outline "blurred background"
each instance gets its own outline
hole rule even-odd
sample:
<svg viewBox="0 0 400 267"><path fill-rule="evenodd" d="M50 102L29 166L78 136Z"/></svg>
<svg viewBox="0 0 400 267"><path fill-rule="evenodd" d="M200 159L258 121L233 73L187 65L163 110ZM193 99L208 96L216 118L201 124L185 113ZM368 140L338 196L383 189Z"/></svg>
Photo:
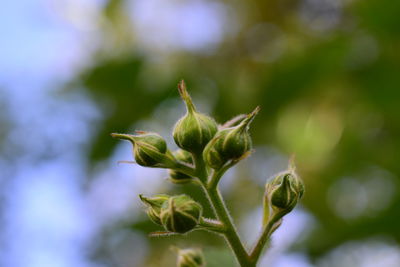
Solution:
<svg viewBox="0 0 400 267"><path fill-rule="evenodd" d="M178 81L184 78L199 110L213 115L220 124L237 114L250 112L257 104L263 108L251 128L256 152L248 159L229 171L222 182L221 188L243 239L249 246L256 239L261 220L261 207L264 183L275 173L285 169L290 155L295 153L298 170L306 185L306 194L301 204L288 216L273 238L271 250L262 258L260 266L289 267L400 267L400 52L400 0L272 0L268 1L206 0L21 0L1 2L0 14L0 267L139 267L174 266L176 256L170 247L202 247L210 267L237 265L223 240L209 233L194 232L184 236L150 239L147 234L160 228L148 221L137 194L145 194L189 192L197 201L205 201L202 193L196 187L171 185L166 179L166 171L116 163L120 160L131 160L131 145L111 139L110 132L131 132L135 129L157 131L166 138L171 149L176 148L171 137L172 126L185 112L176 89Z"/></svg>

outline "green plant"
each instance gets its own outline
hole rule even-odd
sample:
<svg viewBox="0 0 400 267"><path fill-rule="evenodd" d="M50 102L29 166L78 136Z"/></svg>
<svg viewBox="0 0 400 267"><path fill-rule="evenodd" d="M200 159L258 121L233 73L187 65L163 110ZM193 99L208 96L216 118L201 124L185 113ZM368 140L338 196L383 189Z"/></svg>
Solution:
<svg viewBox="0 0 400 267"><path fill-rule="evenodd" d="M292 210L304 193L304 185L296 173L292 162L286 171L278 174L272 179L267 182L263 201L264 209L263 228L258 240L251 250L247 251L238 234L235 226L219 190L218 184L221 178L227 170L252 153L252 143L249 132L250 124L259 111L258 107L248 115L241 115L219 127L213 119L197 111L186 89L185 83L181 81L178 86L180 94L187 107L187 114L176 123L173 132L174 139L180 150L173 152L169 151L163 138L156 133L144 132L139 132L135 135L123 134L112 134L113 137L130 141L134 147L133 153L137 163L143 166L150 167L165 168L170 170L170 180L175 184L194 183L200 186L204 191L214 212L216 219L203 218L201 205L187 195L170 196L166 195L158 195L148 198L140 195L140 198L148 208L147 213L153 222L164 227L165 231L163 234L182 234L195 230L208 230L224 237L232 250L241 266L249 267L256 266L265 245L274 231L281 225L282 218ZM178 256L191 264L189 265L179 265L183 260L177 262L179 266L204 266L204 260L197 264L195 260L189 260L191 253L182 253Z"/></svg>

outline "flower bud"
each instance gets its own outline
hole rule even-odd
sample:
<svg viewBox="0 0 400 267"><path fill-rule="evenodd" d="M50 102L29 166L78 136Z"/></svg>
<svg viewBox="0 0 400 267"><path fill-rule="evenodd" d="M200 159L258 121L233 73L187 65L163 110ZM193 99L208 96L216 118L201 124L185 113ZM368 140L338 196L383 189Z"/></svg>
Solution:
<svg viewBox="0 0 400 267"><path fill-rule="evenodd" d="M187 195L179 195L177 196L173 196L168 199L168 201L164 202L162 206L160 216L162 224L167 231L179 233L185 233L191 230L198 224L201 217L202 212L202 208L200 204L193 200Z"/></svg>
<svg viewBox="0 0 400 267"><path fill-rule="evenodd" d="M193 178L192 177L181 172L177 171L173 169L170 169L169 173L170 177L170 181L176 184L183 184L191 182ZM173 154L173 155L177 160L185 163L192 164L193 162L192 155L188 152L184 150L180 149L177 149Z"/></svg>
<svg viewBox="0 0 400 267"><path fill-rule="evenodd" d="M203 156L207 164L214 169L218 169L222 167L225 163L231 160L239 159L241 157L252 148L252 143L250 135L248 131L251 122L259 110L258 106L252 113L248 114L246 118L237 126L223 129L217 133L215 137L210 141L204 150Z"/></svg>
<svg viewBox="0 0 400 267"><path fill-rule="evenodd" d="M160 216L161 208L165 201L166 201L171 197L165 194L160 194L154 196L150 198L147 198L142 195L139 195L140 198L142 202L148 206L147 213L149 217L153 222L157 224L162 225L161 223Z"/></svg>
<svg viewBox="0 0 400 267"><path fill-rule="evenodd" d="M176 124L173 131L173 136L176 143L179 147L187 151L194 153L201 153L209 141L213 138L216 133L218 128L216 122L210 117L203 114L197 112L189 94L188 93L184 81L181 81L178 86L180 94L186 105L187 111L186 115L179 120Z"/></svg>
<svg viewBox="0 0 400 267"><path fill-rule="evenodd" d="M205 260L202 251L199 249L179 249L178 251L178 255L177 266L180 267L204 267L205 265Z"/></svg>
<svg viewBox="0 0 400 267"><path fill-rule="evenodd" d="M293 209L302 196L304 192L304 184L293 170L289 170L279 174L270 182L266 186L266 193L270 200L271 206L274 209L278 209L285 210L289 212Z"/></svg>
<svg viewBox="0 0 400 267"><path fill-rule="evenodd" d="M136 163L142 166L153 167L157 166L164 163L168 159L166 155L167 151L167 146L165 141L160 135L151 132L147 132L137 131L138 135L122 134L115 133L111 134L113 137L130 141L134 146L133 152Z"/></svg>

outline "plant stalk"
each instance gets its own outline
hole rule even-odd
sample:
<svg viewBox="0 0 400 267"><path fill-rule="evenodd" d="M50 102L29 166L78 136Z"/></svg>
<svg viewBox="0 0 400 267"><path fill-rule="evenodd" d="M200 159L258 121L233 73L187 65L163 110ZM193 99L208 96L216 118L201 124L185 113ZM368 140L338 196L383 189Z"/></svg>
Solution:
<svg viewBox="0 0 400 267"><path fill-rule="evenodd" d="M194 159L199 180L201 181L202 187L213 209L216 216L223 225L226 230L222 233L236 257L241 267L255 267L256 265L250 261L250 258L239 236L235 226L222 197L217 187L219 179L228 168L219 172L215 172L211 179L209 184L207 184L207 172L206 167L204 161L202 157L194 155Z"/></svg>
<svg viewBox="0 0 400 267"><path fill-rule="evenodd" d="M224 225L226 230L223 234L225 238L236 257L239 263L243 267L256 267L255 263L252 263L248 254L240 239L236 229L225 205L221 195L217 188L213 188L209 189L205 187L203 187L213 207L217 217Z"/></svg>
<svg viewBox="0 0 400 267"><path fill-rule="evenodd" d="M270 238L271 234L276 230L276 225L279 221L285 214L284 212L275 212L277 213L273 213L268 222L263 228L263 230L259 238L251 252L249 257L251 261L255 263L258 262L258 261L263 249Z"/></svg>

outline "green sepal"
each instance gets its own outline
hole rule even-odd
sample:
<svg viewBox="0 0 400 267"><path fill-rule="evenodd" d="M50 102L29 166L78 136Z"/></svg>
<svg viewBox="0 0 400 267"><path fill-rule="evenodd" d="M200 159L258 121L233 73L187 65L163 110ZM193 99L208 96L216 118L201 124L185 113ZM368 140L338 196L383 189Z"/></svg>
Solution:
<svg viewBox="0 0 400 267"><path fill-rule="evenodd" d="M148 207L147 212L147 214L152 221L157 224L162 225L160 217L161 208L165 201L167 201L170 197L169 195L163 194L159 194L152 197L147 198L140 194L139 196L142 202Z"/></svg>
<svg viewBox="0 0 400 267"><path fill-rule="evenodd" d="M149 167L157 167L166 168L174 166L175 163L173 159L169 154L165 140L157 133L150 132L136 131L137 135L115 133L111 134L112 137L124 140L127 140L131 142L133 146L133 153L136 163L142 166Z"/></svg>
<svg viewBox="0 0 400 267"><path fill-rule="evenodd" d="M264 212L267 212L267 205L274 210L283 210L289 212L293 209L304 194L304 185L302 181L292 168L277 175L271 180L266 184L266 189L264 201ZM264 214L264 219L266 216Z"/></svg>
<svg viewBox="0 0 400 267"><path fill-rule="evenodd" d="M202 212L202 208L201 205L186 195L171 196L168 201L164 202L161 209L160 217L162 224L167 231L175 232L180 233L185 233L189 231L194 229L198 224L200 220Z"/></svg>

